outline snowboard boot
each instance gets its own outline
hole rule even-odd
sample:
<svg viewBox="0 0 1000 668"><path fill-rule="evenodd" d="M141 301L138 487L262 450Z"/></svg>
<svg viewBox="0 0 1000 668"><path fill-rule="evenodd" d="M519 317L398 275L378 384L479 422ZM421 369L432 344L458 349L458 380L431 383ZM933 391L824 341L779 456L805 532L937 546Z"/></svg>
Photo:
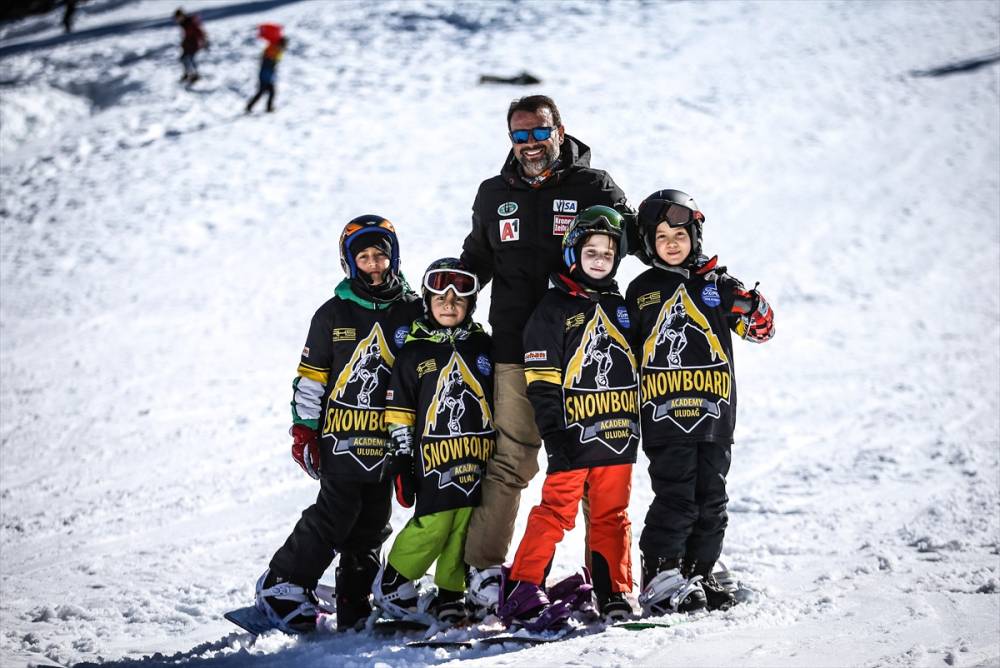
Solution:
<svg viewBox="0 0 1000 668"><path fill-rule="evenodd" d="M335 572L336 582L336 613L338 630L358 629L367 619L372 611L370 597L373 581L379 569L379 561L377 552L358 553L346 552L341 554L339 564Z"/></svg>
<svg viewBox="0 0 1000 668"><path fill-rule="evenodd" d="M412 614L417 612L420 595L413 581L406 578L386 562L379 571L372 588L374 604L387 616L396 619L408 619Z"/></svg>
<svg viewBox="0 0 1000 668"><path fill-rule="evenodd" d="M607 598L600 601L600 614L608 624L626 620L632 617L634 613L631 605L626 598L624 592L612 592Z"/></svg>
<svg viewBox="0 0 1000 668"><path fill-rule="evenodd" d="M312 589L292 582L285 576L269 568L261 575L256 584L255 607L264 614L275 627L285 632L306 633L316 629L318 601Z"/></svg>
<svg viewBox="0 0 1000 668"><path fill-rule="evenodd" d="M466 577L467 581L466 603L471 619L483 620L487 615L496 613L500 596L501 566L496 566L480 569L469 566Z"/></svg>
<svg viewBox="0 0 1000 668"><path fill-rule="evenodd" d="M642 556L642 591L638 599L644 614L657 616L678 612L692 612L706 607L705 593L700 586L701 576L693 576L689 579L681 572L681 558L650 557Z"/></svg>
<svg viewBox="0 0 1000 668"><path fill-rule="evenodd" d="M439 589L433 603L432 612L439 622L447 626L451 626L460 625L467 621L469 617L465 602L465 594L462 592L457 592L443 589Z"/></svg>
<svg viewBox="0 0 1000 668"><path fill-rule="evenodd" d="M706 606L709 611L720 610L726 610L734 606L737 602L734 594L726 585L719 581L713 573L714 562L692 561L685 561L685 570L689 577L696 576L701 576L701 584L706 600Z"/></svg>

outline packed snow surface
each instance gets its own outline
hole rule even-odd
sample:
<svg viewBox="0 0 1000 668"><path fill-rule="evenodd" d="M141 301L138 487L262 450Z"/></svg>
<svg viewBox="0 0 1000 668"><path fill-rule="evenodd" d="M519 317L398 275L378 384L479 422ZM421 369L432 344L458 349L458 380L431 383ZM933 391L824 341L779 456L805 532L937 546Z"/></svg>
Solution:
<svg viewBox="0 0 1000 668"><path fill-rule="evenodd" d="M202 12L212 48L200 57L204 78L188 90L179 84L178 37L168 2L95 0L80 6L74 35L62 36L59 12L0 25L0 175L2 179L0 294L0 503L0 664L159 663L235 666L505 665L996 666L1000 663L1000 522L998 467L1000 398L1000 126L998 72L1000 5L996 2L297 2L193 3L185 9ZM775 307L778 336L764 347L737 342L740 416L729 484L731 517L723 559L762 594L761 601L673 628L631 633L619 629L535 648L504 646L466 651L405 648L403 637L376 639L354 633L295 639L272 633L254 641L222 618L222 612L252 601L253 583L318 489L288 457L290 385L312 313L340 281L337 234L349 218L375 211L395 221L411 281L434 258L459 253L477 184L497 173L509 147L503 117L512 97L545 92L558 101L567 130L593 148L593 165L608 170L634 203L661 187L693 193L706 215L706 245L738 278L759 286ZM279 69L277 113L241 113L256 84L259 22L284 24L291 45ZM637 539L652 495L642 456L634 474L631 513ZM553 575L569 574L582 560L583 531L577 528L559 548ZM543 79L539 86L477 85L480 74L515 75L523 69ZM913 73L985 56L986 65L937 77ZM524 495L515 541L540 490L540 476ZM631 257L620 268L623 286L643 268ZM396 507L392 526L400 528L410 513Z"/></svg>

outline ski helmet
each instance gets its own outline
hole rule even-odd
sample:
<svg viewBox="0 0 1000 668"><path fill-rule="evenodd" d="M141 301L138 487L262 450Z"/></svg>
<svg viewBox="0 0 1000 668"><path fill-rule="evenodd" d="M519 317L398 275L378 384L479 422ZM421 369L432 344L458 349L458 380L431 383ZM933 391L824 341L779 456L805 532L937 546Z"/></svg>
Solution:
<svg viewBox="0 0 1000 668"><path fill-rule="evenodd" d="M464 297L469 301L466 316L461 325L469 322L476 306L476 296L480 288L478 277L459 258L447 257L433 261L425 271L421 284L421 291L425 314L428 318L433 321L430 305L433 295L442 295L451 290L457 297Z"/></svg>
<svg viewBox="0 0 1000 668"><path fill-rule="evenodd" d="M590 234L604 234L613 238L616 246L614 265L609 276L614 276L622 256L622 238L624 227L624 220L620 213L611 207L600 205L595 205L587 208L581 212L575 217L564 234L562 242L563 262L572 275L580 259L580 249Z"/></svg>
<svg viewBox="0 0 1000 668"><path fill-rule="evenodd" d="M344 228L341 235L339 245L342 268L349 278L353 279L358 277L358 270L355 260L357 253L368 247L375 246L386 252L390 259L389 274L398 276L399 268L399 246L397 237L392 223L381 216L368 214L352 219Z"/></svg>
<svg viewBox="0 0 1000 668"><path fill-rule="evenodd" d="M659 224L665 222L672 228L684 227L691 238L692 248L687 261L698 258L701 254L702 236L702 226L705 218L693 197L683 191L672 189L664 189L653 193L643 200L638 209L638 217L641 235L646 252L650 258L657 259L655 245L656 229Z"/></svg>

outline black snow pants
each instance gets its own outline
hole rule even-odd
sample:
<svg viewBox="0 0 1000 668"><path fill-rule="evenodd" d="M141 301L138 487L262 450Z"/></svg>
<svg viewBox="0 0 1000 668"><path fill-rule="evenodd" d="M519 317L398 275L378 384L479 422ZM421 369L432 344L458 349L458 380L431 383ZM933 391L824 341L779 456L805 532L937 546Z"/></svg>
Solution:
<svg viewBox="0 0 1000 668"><path fill-rule="evenodd" d="M721 553L725 531L728 524L726 483L731 461L731 444L706 442L690 443L675 442L646 450L652 487L655 497L648 510L640 540L640 548L644 557L682 558L686 560L715 564Z"/></svg>
<svg viewBox="0 0 1000 668"><path fill-rule="evenodd" d="M391 533L389 522L391 514L391 480L375 483L366 483L345 479L323 477L316 503L305 510L285 543L272 557L270 568L302 586L313 589L338 552L342 560L363 561L364 555L373 555L376 562L382 545Z"/></svg>

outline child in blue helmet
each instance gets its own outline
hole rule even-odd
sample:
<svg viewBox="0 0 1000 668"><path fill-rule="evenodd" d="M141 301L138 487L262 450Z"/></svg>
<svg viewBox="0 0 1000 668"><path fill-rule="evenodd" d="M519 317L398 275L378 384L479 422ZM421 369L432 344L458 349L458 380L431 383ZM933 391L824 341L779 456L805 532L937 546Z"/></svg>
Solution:
<svg viewBox="0 0 1000 668"><path fill-rule="evenodd" d="M395 445L386 466L386 475L395 481L397 501L406 509L416 504L414 515L398 535L373 586L373 601L388 617L431 623L456 624L466 619L464 546L472 509L480 503L482 475L496 445L493 423L493 365L490 357L491 339L472 318L479 285L477 277L455 258L445 258L431 263L422 280L424 315L413 323L393 370L387 398L386 421ZM417 583L436 559L435 592L421 592Z"/></svg>
<svg viewBox="0 0 1000 668"><path fill-rule="evenodd" d="M306 632L315 629L318 603L312 590L338 553L341 558L336 572L337 628L353 628L371 613L369 590L379 567L381 546L390 533L391 484L380 479L380 471L389 449L389 436L384 423L385 400L392 368L412 321L421 313L420 302L399 273L399 245L392 223L378 215L357 217L345 226L340 242L341 264L347 276L335 289L335 295L315 311L293 385L292 418L292 456L307 474L321 482L317 502L305 510L284 545L275 553L257 585L256 605L276 627L286 631Z"/></svg>

